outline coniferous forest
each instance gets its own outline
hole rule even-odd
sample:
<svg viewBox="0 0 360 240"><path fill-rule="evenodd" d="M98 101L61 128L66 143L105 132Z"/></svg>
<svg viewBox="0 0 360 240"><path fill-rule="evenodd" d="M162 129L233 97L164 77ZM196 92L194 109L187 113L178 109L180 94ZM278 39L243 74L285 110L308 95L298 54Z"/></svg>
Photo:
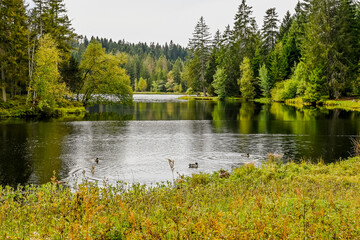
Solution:
<svg viewBox="0 0 360 240"><path fill-rule="evenodd" d="M288 11L281 21L275 8L271 8L265 11L262 26L258 25L252 13L252 7L244 0L239 5L233 24L228 26L212 35L203 17L197 22L192 35L186 48L172 42L163 45L152 43L129 43L124 40L115 41L106 38L78 36L72 27L63 0L36 0L31 8L22 0L2 0L0 4L0 82L2 101L6 102L9 97L26 96L27 105L31 108L54 108L67 102L64 96L74 95L77 99L85 104L94 97L105 93L117 96L120 102L130 103L133 91L204 93L202 95L217 96L221 99L232 96L241 96L246 99L251 99L264 97L279 101L301 97L306 103L358 95L360 91L359 74L359 49L360 5L354 0L308 0L298 1L293 15Z"/></svg>
<svg viewBox="0 0 360 240"><path fill-rule="evenodd" d="M265 97L278 101L300 97L306 102L316 102L323 99L337 99L342 97L358 95L360 90L358 69L359 57L359 29L360 23L359 6L356 1L348 0L306 0L297 2L293 16L288 11L282 20L280 20L275 8L268 9L264 16L262 26L258 26L252 13L252 7L242 0L235 17L233 26L227 26L223 32L217 31L213 38L209 32L209 28L202 17L198 22L189 43L189 56L184 69L183 76L192 88L208 94L215 94L222 98L241 94L246 99Z"/></svg>

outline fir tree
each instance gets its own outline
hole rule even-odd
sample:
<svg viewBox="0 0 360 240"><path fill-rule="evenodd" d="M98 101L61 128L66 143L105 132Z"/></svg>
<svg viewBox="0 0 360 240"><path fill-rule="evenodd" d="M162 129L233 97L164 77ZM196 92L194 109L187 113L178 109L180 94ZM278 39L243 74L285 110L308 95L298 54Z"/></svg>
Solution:
<svg viewBox="0 0 360 240"><path fill-rule="evenodd" d="M276 12L275 8L271 8L266 11L266 13L262 29L262 35L263 47L266 55L267 54L274 48L277 39L278 33L278 25L277 25L279 21L278 19L278 15Z"/></svg>
<svg viewBox="0 0 360 240"><path fill-rule="evenodd" d="M200 83L199 85L201 86L204 96L206 96L206 89L207 87L205 79L205 72L207 64L208 59L210 54L211 40L211 35L209 32L209 28L206 24L203 17L202 16L196 25L193 35L193 37L189 42L189 48L192 53L193 57L195 57L199 58L199 62L201 64L198 66L200 70L200 74L199 79Z"/></svg>

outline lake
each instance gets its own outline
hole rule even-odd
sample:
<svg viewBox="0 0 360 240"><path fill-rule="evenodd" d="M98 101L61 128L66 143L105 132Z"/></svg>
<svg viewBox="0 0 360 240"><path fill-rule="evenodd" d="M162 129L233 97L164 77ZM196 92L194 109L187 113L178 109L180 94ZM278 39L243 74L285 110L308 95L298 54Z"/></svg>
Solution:
<svg viewBox="0 0 360 240"><path fill-rule="evenodd" d="M349 157L352 153L351 139L360 137L360 113L337 110L323 110L308 108L298 109L278 103L267 105L250 102L229 101L224 103L208 101L186 101L178 100L176 95L145 95L134 95L134 106L110 105L97 105L89 107L87 115L46 121L22 120L0 120L0 184L15 186L19 184L41 184L49 181L55 169L60 179L70 182L78 181L85 177L93 181L108 180L111 184L119 181L148 184L172 180L172 174L167 159L175 160L175 173L187 175L200 172L211 172L223 169L231 169L247 163L261 164L269 153L284 154L284 161L299 161L303 158L316 161L321 157L326 163ZM189 169L187 164L198 162L199 169ZM97 156L100 160L98 164L93 161ZM249 152L250 157L243 156ZM94 173L90 172L95 165Z"/></svg>

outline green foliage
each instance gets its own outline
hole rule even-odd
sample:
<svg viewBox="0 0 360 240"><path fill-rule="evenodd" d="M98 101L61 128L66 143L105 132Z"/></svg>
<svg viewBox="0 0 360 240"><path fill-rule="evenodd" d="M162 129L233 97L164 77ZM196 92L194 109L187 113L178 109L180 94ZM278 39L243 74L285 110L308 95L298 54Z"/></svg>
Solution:
<svg viewBox="0 0 360 240"><path fill-rule="evenodd" d="M160 79L153 81L152 84L152 91L155 92L165 92L166 90L166 80Z"/></svg>
<svg viewBox="0 0 360 240"><path fill-rule="evenodd" d="M210 53L211 35L209 31L209 27L207 26L203 17L202 16L196 25L194 30L193 37L189 42L189 48L191 52L193 58L197 58L198 60L192 63L198 63L195 67L199 69L199 74L194 80L198 82L196 85L200 87L203 92L204 96L206 96L207 86L205 79L205 73Z"/></svg>
<svg viewBox="0 0 360 240"><path fill-rule="evenodd" d="M278 24L279 20L278 19L278 15L275 8L271 8L266 11L266 13L262 29L262 36L264 52L267 54L275 47L275 45L278 33Z"/></svg>
<svg viewBox="0 0 360 240"><path fill-rule="evenodd" d="M351 1L342 1L332 0L324 1L316 0L310 2L309 7L310 10L308 18L308 22L305 26L305 36L302 45L305 62L310 72L312 72L313 80L309 84L320 82L324 85L320 94L330 94L330 97L338 98L348 85L348 81L353 81L355 77L355 72L357 61L359 50L359 46L356 39L358 24L355 19L354 3ZM320 98L314 93L321 88L318 86L310 86L306 98L312 101ZM321 76L314 76L320 74L321 72ZM319 79L319 81L313 79L315 78Z"/></svg>
<svg viewBox="0 0 360 240"><path fill-rule="evenodd" d="M246 57L245 57L240 67L242 73L241 77L238 81L238 83L240 86L240 90L242 94L242 96L246 99L253 99L255 96L255 90L253 72L251 66L250 59Z"/></svg>
<svg viewBox="0 0 360 240"><path fill-rule="evenodd" d="M132 89L130 85L130 77L126 74L126 70L120 67L120 66L126 62L124 55L120 54L114 55L110 54L106 54L100 43L93 42L88 45L80 64L80 68L83 74L84 83L81 89L82 97L82 102L86 104L95 98L99 101L107 101L106 94L112 94L117 97L116 101L126 104L132 104Z"/></svg>
<svg viewBox="0 0 360 240"><path fill-rule="evenodd" d="M20 0L2 0L0 3L0 87L2 90L2 100L6 102L7 98L7 93L9 93L11 97L22 90L26 89L26 85L28 84L28 45L29 47L28 38L29 34L28 27L28 18L24 4L24 1Z"/></svg>
<svg viewBox="0 0 360 240"><path fill-rule="evenodd" d="M265 64L263 64L259 71L259 74L260 86L264 96L267 98L271 97L271 95L270 90L272 89L273 85L268 73L268 71Z"/></svg>
<svg viewBox="0 0 360 240"><path fill-rule="evenodd" d="M218 68L214 76L214 81L212 84L215 90L215 92L218 96L220 100L224 100L227 95L226 88L227 75L224 68Z"/></svg>
<svg viewBox="0 0 360 240"><path fill-rule="evenodd" d="M141 77L138 82L138 89L141 91L145 91L147 88L147 84L146 80Z"/></svg>
<svg viewBox="0 0 360 240"><path fill-rule="evenodd" d="M305 102L315 102L320 100L321 98L325 93L324 89L325 87L325 83L326 79L323 75L321 70L316 68L316 69L311 72L309 78L305 92L303 98Z"/></svg>
<svg viewBox="0 0 360 240"><path fill-rule="evenodd" d="M191 87L187 89L186 94L189 95L193 95L196 93L194 91Z"/></svg>
<svg viewBox="0 0 360 240"><path fill-rule="evenodd" d="M149 186L134 184L130 186L120 182L110 187L106 182L102 188L86 180L72 188L60 186L54 176L51 183L39 186L27 186L14 189L7 187L0 187L0 199L2 206L0 213L0 235L12 239L158 239L267 239L271 238L294 239L322 239L343 238L358 239L360 224L360 201L358 192L359 186L360 158L355 158L328 165L322 163L312 164L304 162L299 164L291 163L285 164L279 163L280 155L272 154L267 162L258 167L248 164L235 169L226 178L221 170L212 174L195 174L191 177L176 179L176 188L172 183Z"/></svg>
<svg viewBox="0 0 360 240"><path fill-rule="evenodd" d="M60 102L64 100L65 95L68 94L65 83L60 83L60 74L58 70L58 66L60 59L59 52L53 39L48 35L44 35L39 42L39 48L35 56L36 68L35 67L34 77L29 89L29 99L34 107L35 103L40 110L49 109L54 109Z"/></svg>
<svg viewBox="0 0 360 240"><path fill-rule="evenodd" d="M274 101L286 101L284 100L295 98L297 93L298 83L296 80L292 79L287 79L289 80L286 80L276 83L274 88L271 91L271 96Z"/></svg>
<svg viewBox="0 0 360 240"><path fill-rule="evenodd" d="M283 46L281 42L277 43L274 49L271 53L269 63L270 61L270 75L271 81L275 83L284 80L284 78L286 74L287 64L288 64L287 60L284 55Z"/></svg>
<svg viewBox="0 0 360 240"><path fill-rule="evenodd" d="M81 75L81 72L79 67L79 63L74 56L71 56L69 60L65 61L63 61L62 66L60 70L62 77L63 81L65 82L67 87L69 88L71 92L75 93L79 91L83 83L83 79Z"/></svg>

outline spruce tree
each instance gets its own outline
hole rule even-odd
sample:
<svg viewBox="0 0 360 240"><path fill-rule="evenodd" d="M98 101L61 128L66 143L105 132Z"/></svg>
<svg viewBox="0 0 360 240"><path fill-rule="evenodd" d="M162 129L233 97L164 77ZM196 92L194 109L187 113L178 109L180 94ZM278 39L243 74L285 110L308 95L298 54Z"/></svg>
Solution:
<svg viewBox="0 0 360 240"><path fill-rule="evenodd" d="M205 79L205 73L208 60L210 54L211 40L211 35L209 32L209 28L206 24L203 17L202 16L196 25L193 35L193 38L190 39L189 44L188 46L194 58L199 58L199 61L200 65L198 66L200 75L199 80L200 84L198 84L202 89L204 96L206 96L207 86Z"/></svg>
<svg viewBox="0 0 360 240"><path fill-rule="evenodd" d="M275 8L271 8L266 11L266 16L265 14L262 30L262 36L263 46L265 54L269 54L270 52L274 47L277 39L278 33L278 24L279 20L278 19L278 15L276 12Z"/></svg>
<svg viewBox="0 0 360 240"><path fill-rule="evenodd" d="M305 37L302 46L303 54L307 68L312 75L317 76L312 79L320 79L325 78L324 85L321 89L321 94L326 95L331 98L339 98L345 90L349 81L355 79L356 60L358 53L357 43L355 41L357 34L355 27L354 14L351 8L351 1L335 0L312 0L310 6L309 19L305 26ZM308 81L309 85L320 81ZM309 96L315 91L310 91L308 95ZM314 97L308 97L308 99L317 99Z"/></svg>
<svg viewBox="0 0 360 240"><path fill-rule="evenodd" d="M289 33L291 27L293 22L293 18L290 13L291 12L287 11L281 23L278 36L278 39L282 40L285 35Z"/></svg>
<svg viewBox="0 0 360 240"><path fill-rule="evenodd" d="M230 44L229 60L224 63L228 65L228 69L229 85L228 87L230 90L235 88L237 84L236 80L241 77L241 73L239 67L245 57L253 60L258 44L260 38L257 25L255 19L252 15L253 14L252 7L246 4L246 0L242 0L241 4L239 5L237 13L235 16L235 20L234 27L232 35L232 40ZM233 94L237 94L234 91Z"/></svg>
<svg viewBox="0 0 360 240"><path fill-rule="evenodd" d="M27 57L28 35L26 10L23 0L4 0L0 2L0 86L2 89L2 97L3 101L7 100L6 96L7 92L12 96L25 91L27 82Z"/></svg>

